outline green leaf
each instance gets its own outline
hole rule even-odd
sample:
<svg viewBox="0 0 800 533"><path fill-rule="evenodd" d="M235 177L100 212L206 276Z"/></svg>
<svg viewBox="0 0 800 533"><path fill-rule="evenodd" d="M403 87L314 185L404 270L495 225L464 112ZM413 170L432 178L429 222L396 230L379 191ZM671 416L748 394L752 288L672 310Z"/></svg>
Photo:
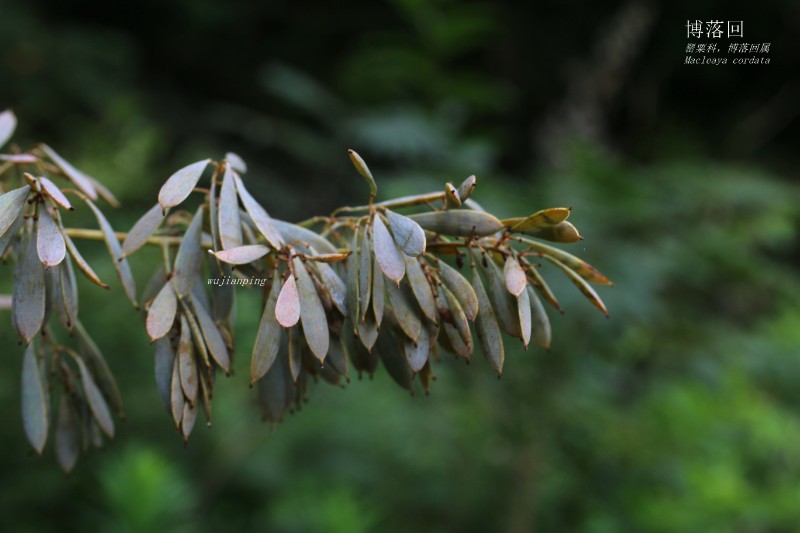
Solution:
<svg viewBox="0 0 800 533"><path fill-rule="evenodd" d="M441 278L445 285L457 299L463 310L467 319L471 322L476 319L479 309L479 302L475 291L470 283L462 274L445 262L441 261L438 264Z"/></svg>
<svg viewBox="0 0 800 533"><path fill-rule="evenodd" d="M49 422L49 403L46 390L47 389L42 370L35 352L33 344L29 344L25 351L23 359L21 391L22 395L21 400L23 425L28 441L40 456L46 444Z"/></svg>
<svg viewBox="0 0 800 533"><path fill-rule="evenodd" d="M88 368L84 362L79 356L74 358L79 368L84 392L91 411L94 418L102 430L109 438L113 438L115 430L114 423L108 406L100 390L96 384Z"/></svg>
<svg viewBox="0 0 800 533"><path fill-rule="evenodd" d="M158 197L158 202L162 207L163 211L181 204L192 192L206 168L211 161L209 158L186 166L177 171L171 175L161 188Z"/></svg>
<svg viewBox="0 0 800 533"><path fill-rule="evenodd" d="M416 257L425 252L426 244L426 239L424 231L419 224L407 217L399 214L387 209L386 213L391 231L397 244L404 253L409 256Z"/></svg>
<svg viewBox="0 0 800 533"><path fill-rule="evenodd" d="M365 227L361 236L361 246L358 253L358 286L359 290L358 294L360 315L355 319L363 323L368 313L369 307L369 301L372 289L372 277L373 273L372 266L372 254L369 236L369 229Z"/></svg>
<svg viewBox="0 0 800 533"><path fill-rule="evenodd" d="M517 260L510 253L506 258L503 274L506 288L513 296L518 297L523 292L524 292L527 285L527 278L525 272Z"/></svg>
<svg viewBox="0 0 800 533"><path fill-rule="evenodd" d="M60 398L56 430L55 439L55 451L58 463L67 474L72 470L77 462L80 452L80 441L81 433L68 395L65 391Z"/></svg>
<svg viewBox="0 0 800 533"><path fill-rule="evenodd" d="M264 308L254 344L251 361L251 376L250 381L251 385L260 379L270 370L277 356L281 341L282 330L275 318L275 310L279 294L281 290L281 280L277 267L273 272L272 286Z"/></svg>
<svg viewBox="0 0 800 533"><path fill-rule="evenodd" d="M411 370L415 373L419 372L426 364L432 347L431 344L430 333L426 327L422 327L418 338L416 342L404 336L404 351L407 363Z"/></svg>
<svg viewBox="0 0 800 533"><path fill-rule="evenodd" d="M368 167L365 162L358 153L351 149L349 149L348 154L357 171L365 178L370 188L371 196L374 197L377 193L377 185Z"/></svg>
<svg viewBox="0 0 800 533"><path fill-rule="evenodd" d="M423 270L419 260L416 258L406 257L404 258L406 269L407 279L416 300L425 316L433 323L438 323L438 314L432 289L430 283Z"/></svg>
<svg viewBox="0 0 800 533"><path fill-rule="evenodd" d="M122 245L122 256L127 257L143 246L159 226L164 219L164 213L160 205L156 204L140 217L128 233L125 238Z"/></svg>
<svg viewBox="0 0 800 533"><path fill-rule="evenodd" d="M476 333L484 355L491 366L502 376L502 372L504 360L504 346L499 324L496 317L487 293L477 269L473 269L472 284L479 302L478 313L475 325Z"/></svg>
<svg viewBox="0 0 800 533"><path fill-rule="evenodd" d="M89 367L97 381L96 381L106 399L115 410L120 418L124 417L122 398L115 380L100 350L88 334L81 322L76 319L74 330L81 347L83 360Z"/></svg>
<svg viewBox="0 0 800 533"><path fill-rule="evenodd" d="M195 297L190 296L193 311L203 335L209 353L214 360L223 370L227 375L230 371L230 357L226 346L219 330L205 307Z"/></svg>
<svg viewBox="0 0 800 533"><path fill-rule="evenodd" d="M280 233L285 241L290 244L303 243L310 245L320 253L337 253L337 249L328 240L316 233L300 226L273 218L272 223ZM355 246L351 249L355 250Z"/></svg>
<svg viewBox="0 0 800 533"><path fill-rule="evenodd" d="M180 429L180 425L183 415L183 408L185 401L180 379L179 361L176 356L173 363L170 391L170 408L176 429Z"/></svg>
<svg viewBox="0 0 800 533"><path fill-rule="evenodd" d="M410 298L405 285L399 286L389 283L385 287L389 302L395 317L402 331L415 343L419 341L422 328L422 319L420 316L421 311L414 305Z"/></svg>
<svg viewBox="0 0 800 533"><path fill-rule="evenodd" d="M81 271L90 281L103 288L108 290L110 287L99 279L97 275L91 267L82 256L69 236L65 232L64 238L67 249Z"/></svg>
<svg viewBox="0 0 800 533"><path fill-rule="evenodd" d="M263 257L271 251L267 246L257 244L255 245L245 245L215 252L212 253L222 262L234 265L239 265L251 263Z"/></svg>
<svg viewBox="0 0 800 533"><path fill-rule="evenodd" d="M20 188L12 190L0 196L0 236L5 236L8 231L10 231L15 222L23 211L26 204L27 198L30 192L30 187L26 185Z"/></svg>
<svg viewBox="0 0 800 533"><path fill-rule="evenodd" d="M398 286L405 275L405 264L403 256L380 216L376 214L373 221L373 243L375 259L386 276Z"/></svg>
<svg viewBox="0 0 800 533"><path fill-rule="evenodd" d="M509 293L506 287L503 274L499 267L491 257L487 257L485 266L482 261L482 258L478 252L474 251L477 260L482 266L487 278L488 284L488 294L498 321L504 331L514 337L521 338L521 334L519 325L516 299Z"/></svg>
<svg viewBox="0 0 800 533"><path fill-rule="evenodd" d="M606 307L600 298L591 286L580 276L578 274L555 258L548 256L544 256L561 269L586 298L599 309L608 317L608 312Z"/></svg>
<svg viewBox="0 0 800 533"><path fill-rule="evenodd" d="M195 358L194 345L190 328L188 322L184 316L181 316L181 330L177 353L181 388L185 397L190 403L194 404L197 398L198 388L198 371Z"/></svg>
<svg viewBox="0 0 800 533"><path fill-rule="evenodd" d="M327 355L329 345L329 337L328 324L324 309L314 283L303 262L299 257L294 257L293 263L295 274L297 278L298 291L300 302L300 316L306 340L311 351L322 363Z"/></svg>
<svg viewBox="0 0 800 533"><path fill-rule="evenodd" d="M279 250L283 244L283 240L280 234L272 222L272 218L268 214L264 208L252 197L245 187L243 182L239 176L233 173L239 195L246 210L252 219L256 227L274 249Z"/></svg>
<svg viewBox="0 0 800 533"><path fill-rule="evenodd" d="M105 217L92 201L88 200L86 202L94 213L104 237L108 250L126 294L133 304L137 309L135 282L127 259L123 258L120 244L113 229Z"/></svg>
<svg viewBox="0 0 800 533"><path fill-rule="evenodd" d="M550 322L543 305L540 299L533 289L529 285L528 290L531 308L532 330L532 337L535 342L546 349L550 349L551 339L551 327Z"/></svg>
<svg viewBox="0 0 800 533"><path fill-rule="evenodd" d="M201 205L198 209L183 237L176 256L172 281L179 297L183 298L190 294L195 283L199 282L201 277L202 253L201 242L203 218L203 206Z"/></svg>
<svg viewBox="0 0 800 533"><path fill-rule="evenodd" d="M74 167L48 146L42 143L41 148L72 183L81 191L92 200L97 200L98 195L92 179Z"/></svg>
<svg viewBox="0 0 800 533"><path fill-rule="evenodd" d="M472 348L472 338L467 318L465 313L458 300L452 292L446 286L438 285L439 295L439 300L442 304L442 296L446 305L446 311L443 313L441 309L439 314L445 316L449 313L450 320L446 322L454 325L464 345L471 354Z"/></svg>
<svg viewBox="0 0 800 533"><path fill-rule="evenodd" d="M377 261L373 261L372 266L373 269L372 282L371 304L376 324L380 329L383 317L385 305L385 281L384 276Z"/></svg>
<svg viewBox="0 0 800 533"><path fill-rule="evenodd" d="M13 298L12 308L14 321L18 332L27 345L42 327L45 316L45 275L44 268L37 255L36 246L36 239L34 235L30 235L21 252L19 262L14 273Z"/></svg>
<svg viewBox="0 0 800 533"><path fill-rule="evenodd" d="M175 358L171 342L168 337L162 337L155 342L155 379L159 396L165 408L170 409L171 383L172 375Z"/></svg>
<svg viewBox="0 0 800 533"><path fill-rule="evenodd" d="M226 163L220 194L218 216L220 240L222 249L225 250L238 247L243 244L241 223L239 213L239 206L237 196L234 174L229 165Z"/></svg>
<svg viewBox="0 0 800 533"><path fill-rule="evenodd" d="M291 328L300 321L300 301L296 281L293 275L290 273L282 287L276 302L275 312L275 316L279 324L285 328Z"/></svg>
<svg viewBox="0 0 800 533"><path fill-rule="evenodd" d="M172 327L174 322L178 304L172 283L167 282L159 292L149 308L146 320L146 329L152 341L159 339L168 333Z"/></svg>
<svg viewBox="0 0 800 533"><path fill-rule="evenodd" d="M533 229L525 231L514 229L512 231L526 234L537 238L560 243L573 243L583 239L576 227L566 220L556 225L538 229Z"/></svg>

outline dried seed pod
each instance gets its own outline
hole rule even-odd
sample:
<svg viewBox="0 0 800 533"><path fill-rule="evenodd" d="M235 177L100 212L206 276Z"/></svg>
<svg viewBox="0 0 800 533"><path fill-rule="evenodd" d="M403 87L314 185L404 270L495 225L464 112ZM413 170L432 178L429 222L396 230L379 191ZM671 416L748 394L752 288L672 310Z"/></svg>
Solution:
<svg viewBox="0 0 800 533"><path fill-rule="evenodd" d="M122 244L122 256L127 257L143 246L163 221L165 213L162 209L161 205L156 204L141 216L128 233L125 238Z"/></svg>
<svg viewBox="0 0 800 533"><path fill-rule="evenodd" d="M378 263L381 269L388 278L398 285L405 275L405 264L402 253L398 249L393 239L380 216L376 215L373 221L373 242L375 259Z"/></svg>
<svg viewBox="0 0 800 533"><path fill-rule="evenodd" d="M294 257L293 262L297 283L300 302L300 318L307 343L312 353L322 362L327 354L329 346L329 335L326 315L315 285L302 260L298 257Z"/></svg>
<svg viewBox="0 0 800 533"><path fill-rule="evenodd" d="M158 202L161 206L164 213L170 208L181 204L191 193L211 160L207 159L190 164L184 167L172 174L161 188L158 197Z"/></svg>
<svg viewBox="0 0 800 533"><path fill-rule="evenodd" d="M270 370L277 356L281 341L282 329L275 319L275 311L279 294L281 290L281 281L279 273L276 267L273 274L272 286L265 305L253 349L251 364L251 385L260 379Z"/></svg>
<svg viewBox="0 0 800 533"><path fill-rule="evenodd" d="M37 357L32 343L27 346L24 354L23 361L21 384L21 402L23 426L29 442L39 455L41 455L46 443L49 425L49 403L47 395L47 385L43 370Z"/></svg>
<svg viewBox="0 0 800 533"><path fill-rule="evenodd" d="M479 311L479 302L475 291L469 281L458 271L441 260L438 265L441 278L445 285L457 299L467 318L471 323L475 320Z"/></svg>
<svg viewBox="0 0 800 533"><path fill-rule="evenodd" d="M268 254L271 250L267 246L256 244L254 245L245 245L215 252L209 251L222 262L234 265L241 265L254 262Z"/></svg>
<svg viewBox="0 0 800 533"><path fill-rule="evenodd" d="M476 186L476 178L473 174L465 179L457 189L458 196L462 203L469 199Z"/></svg>
<svg viewBox="0 0 800 533"><path fill-rule="evenodd" d="M243 245L241 220L240 220L236 186L234 174L227 162L224 167L224 174L220 194L218 215L219 231L221 246L223 250L239 247Z"/></svg>
<svg viewBox="0 0 800 533"><path fill-rule="evenodd" d="M550 349L551 339L551 329L550 322L543 305L540 299L533 289L529 285L528 290L531 309L532 329L532 337L535 342L546 349Z"/></svg>
<svg viewBox="0 0 800 533"><path fill-rule="evenodd" d="M507 289L513 296L518 297L523 292L524 292L527 285L527 278L524 270L517 260L513 255L509 254L506 259L503 273L505 285Z"/></svg>
<svg viewBox="0 0 800 533"><path fill-rule="evenodd" d="M438 314L432 289L429 280L423 271L419 260L415 258L405 257L405 263L408 282L411 288L415 298L425 316L433 323L438 323Z"/></svg>
<svg viewBox="0 0 800 533"><path fill-rule="evenodd" d="M112 227L102 213L91 200L85 200L93 212L103 233L107 247L125 292L135 307L139 307L136 301L136 293L135 282L129 264L126 259L122 257L122 253L120 244Z"/></svg>
<svg viewBox="0 0 800 533"><path fill-rule="evenodd" d="M459 209L444 211L433 211L411 215L410 218L418 223L423 229L437 233L456 236L485 236L493 234L503 229L503 224L494 216L485 212L470 210Z"/></svg>
<svg viewBox="0 0 800 533"><path fill-rule="evenodd" d="M37 255L35 234L31 234L20 253L20 259L14 273L14 278L12 307L14 323L21 337L27 345L39 331L44 323L46 303L45 288L45 275L44 268Z"/></svg>
<svg viewBox="0 0 800 533"><path fill-rule="evenodd" d="M159 339L168 333L172 327L175 320L178 305L177 300L172 283L167 282L161 289L152 303L148 311L146 322L146 329L152 341Z"/></svg>
<svg viewBox="0 0 800 533"><path fill-rule="evenodd" d="M176 255L172 281L179 297L184 298L190 294L194 285L200 281L203 254L201 244L203 217L203 206L200 205L184 235Z"/></svg>
<svg viewBox="0 0 800 533"><path fill-rule="evenodd" d="M499 324L493 309L487 293L477 269L473 269L472 282L479 304L477 318L475 324L476 333L485 357L491 366L502 376L502 372L504 360L504 346Z"/></svg>
<svg viewBox="0 0 800 533"><path fill-rule="evenodd" d="M425 252L426 244L426 240L424 231L419 224L407 217L399 214L387 209L386 213L391 231L397 245L407 256L417 257Z"/></svg>
<svg viewBox="0 0 800 533"><path fill-rule="evenodd" d="M572 243L583 239L576 227L566 220L556 225L543 228L536 228L525 231L514 229L511 231L522 233L553 242L566 243Z"/></svg>

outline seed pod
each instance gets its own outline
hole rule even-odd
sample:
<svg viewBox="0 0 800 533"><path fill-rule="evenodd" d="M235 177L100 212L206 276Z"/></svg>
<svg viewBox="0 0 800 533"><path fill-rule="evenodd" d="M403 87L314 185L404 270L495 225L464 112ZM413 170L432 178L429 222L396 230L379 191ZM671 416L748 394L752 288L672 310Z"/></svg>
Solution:
<svg viewBox="0 0 800 533"><path fill-rule="evenodd" d="M168 208L174 207L182 203L191 193L211 160L207 159L186 166L171 175L161 188L158 197L158 201L161 206L164 214Z"/></svg>
<svg viewBox="0 0 800 533"><path fill-rule="evenodd" d="M190 225L186 231L179 247L176 255L172 281L179 297L184 298L190 294L194 285L199 282L201 276L202 254L201 242L203 217L203 206L201 205L195 214Z"/></svg>
<svg viewBox="0 0 800 533"><path fill-rule="evenodd" d="M122 247L122 253L123 257L129 256L143 246L163 221L165 213L160 205L156 204L141 216L128 233L123 242Z"/></svg>
<svg viewBox="0 0 800 533"><path fill-rule="evenodd" d="M80 429L73 413L73 409L67 392L63 392L60 397L55 439L55 449L57 461L65 473L69 473L74 467L77 462L80 451Z"/></svg>
<svg viewBox="0 0 800 533"><path fill-rule="evenodd" d="M472 278L472 283L479 302L477 319L475 323L475 327L477 336L485 357L491 366L497 371L499 376L502 376L502 371L504 360L504 346L499 324L477 269L473 269Z"/></svg>
<svg viewBox="0 0 800 533"><path fill-rule="evenodd" d="M174 322L177 309L177 299L172 284L168 282L161 289L149 308L146 321L146 329L152 341L159 339L168 333L172 327Z"/></svg>
<svg viewBox="0 0 800 533"><path fill-rule="evenodd" d="M102 213L91 200L86 201L93 212L103 233L106 244L110 255L125 292L135 308L137 308L135 283L128 261L123 258L120 244L112 227Z"/></svg>
<svg viewBox="0 0 800 533"><path fill-rule="evenodd" d="M254 262L268 254L271 250L266 246L257 244L255 245L245 245L215 252L209 252L223 262L234 265L241 265Z"/></svg>
<svg viewBox="0 0 800 533"><path fill-rule="evenodd" d="M78 366L80 371L82 384L86 399L88 403L93 416L102 430L109 438L113 438L115 430L114 423L108 406L100 390L96 384L88 368L84 362L80 357L75 357L74 359Z"/></svg>
<svg viewBox="0 0 800 533"><path fill-rule="evenodd" d="M369 169L364 161L358 153L351 149L349 149L348 154L357 171L365 178L370 188L371 196L374 197L377 193L377 185Z"/></svg>
<svg viewBox="0 0 800 533"><path fill-rule="evenodd" d="M396 284L399 285L405 274L405 263L403 257L380 216L376 215L373 221L373 241L375 258L384 274Z"/></svg>
<svg viewBox="0 0 800 533"><path fill-rule="evenodd" d="M273 272L272 286L265 305L253 349L251 364L251 385L260 379L270 370L277 356L281 341L282 331L279 325L274 318L278 297L281 290L281 280L277 267Z"/></svg>
<svg viewBox="0 0 800 533"><path fill-rule="evenodd" d="M359 265L358 270L358 285L359 291L358 293L360 314L357 320L364 322L369 309L369 301L372 290L372 248L370 244L368 227L365 227L361 239L361 247L359 251L358 260Z"/></svg>
<svg viewBox="0 0 800 533"><path fill-rule="evenodd" d="M419 310L412 302L405 284L400 287L390 283L386 287L386 291L392 310L400 328L414 343L418 343L422 327L422 320L419 314Z"/></svg>
<svg viewBox="0 0 800 533"><path fill-rule="evenodd" d="M517 303L514 297L506 290L503 274L497 264L490 257L484 266L481 260L481 256L477 251L473 251L477 261L481 264L486 275L488 284L488 294L498 321L503 330L510 335L514 337L521 338L521 333L519 327L517 308Z"/></svg>
<svg viewBox="0 0 800 533"><path fill-rule="evenodd" d="M523 233L542 239L554 242L565 243L572 243L583 239L574 225L567 221L563 221L557 225L539 229L537 228L526 231L521 231L515 229L511 231Z"/></svg>
<svg viewBox="0 0 800 533"><path fill-rule="evenodd" d="M551 246L534 240L523 238L523 242L545 255L551 256L570 268L583 278L590 282L606 285L614 285L607 278L591 265L579 258L573 255Z"/></svg>
<svg viewBox="0 0 800 533"><path fill-rule="evenodd" d="M550 349L551 337L551 329L550 322L543 305L540 299L529 285L528 290L531 308L532 328L532 337L535 342L546 349Z"/></svg>
<svg viewBox="0 0 800 533"><path fill-rule="evenodd" d="M322 362L327 354L329 346L329 333L326 315L315 285L302 260L298 257L294 257L293 262L297 283L300 302L300 317L305 337L311 352Z"/></svg>
<svg viewBox="0 0 800 533"><path fill-rule="evenodd" d="M557 225L566 220L570 216L571 208L548 208L537 212L520 220L512 225L508 225L513 232L525 233L539 229L546 229Z"/></svg>
<svg viewBox="0 0 800 533"><path fill-rule="evenodd" d="M290 328L297 324L300 319L300 302L296 282L294 276L290 273L282 287L276 303L275 312L275 316L279 324L285 328Z"/></svg>
<svg viewBox="0 0 800 533"><path fill-rule="evenodd" d="M78 170L65 160L47 145L42 144L41 148L56 165L73 184L92 200L97 200L98 197L96 189L93 184L91 179L82 172Z"/></svg>
<svg viewBox="0 0 800 533"><path fill-rule="evenodd" d="M66 254L66 248L63 236L58 226L45 206L39 209L39 218L37 222L37 249L39 258L43 265L47 268L57 265L62 262Z"/></svg>
<svg viewBox="0 0 800 533"><path fill-rule="evenodd" d="M448 182L445 185L445 192L447 207L449 208L460 207L462 204L458 191L452 183Z"/></svg>
<svg viewBox="0 0 800 533"><path fill-rule="evenodd" d="M35 352L33 344L28 344L23 359L21 386L21 399L23 426L29 442L40 456L46 444L49 424L49 404L47 396L47 386L43 371Z"/></svg>
<svg viewBox="0 0 800 533"><path fill-rule="evenodd" d="M43 324L45 316L45 274L44 269L37 255L35 237L32 233L20 254L20 258L14 274L14 278L12 307L14 323L22 339L27 345L39 331Z"/></svg>
<svg viewBox="0 0 800 533"><path fill-rule="evenodd" d="M424 231L416 222L409 218L387 209L386 214L388 218L390 228L397 246L408 256L416 257L425 252L426 244L426 240Z"/></svg>
<svg viewBox="0 0 800 533"><path fill-rule="evenodd" d="M485 236L493 234L503 229L502 223L494 216L485 212L459 209L460 210L436 211L414 214L409 217L418 223L423 229L437 233L456 236Z"/></svg>
<svg viewBox="0 0 800 533"><path fill-rule="evenodd" d="M171 381L175 357L170 338L162 337L155 342L155 379L159 396L165 408L170 409Z"/></svg>
<svg viewBox="0 0 800 533"><path fill-rule="evenodd" d="M17 121L15 114L10 110L4 110L0 115L0 147L2 147L11 137L16 129Z"/></svg>
<svg viewBox="0 0 800 533"><path fill-rule="evenodd" d="M517 303L519 321L519 325L521 333L521 339L526 350L530 341L532 328L531 307L531 302L527 290L523 290L520 295L516 297Z"/></svg>
<svg viewBox="0 0 800 533"><path fill-rule="evenodd" d="M463 181L457 190L458 196L462 203L469 199L476 186L476 178L473 174Z"/></svg>
<svg viewBox="0 0 800 533"><path fill-rule="evenodd" d="M243 244L242 233L242 227L239 215L239 209L237 197L235 178L230 166L226 163L224 173L220 194L218 216L220 240L222 249L225 250L238 247Z"/></svg>
<svg viewBox="0 0 800 533"><path fill-rule="evenodd" d="M64 238L67 249L81 271L89 280L105 289L109 289L110 287L99 279L97 275L91 267L85 260L79 252L70 238L67 234L64 234Z"/></svg>
<svg viewBox="0 0 800 533"><path fill-rule="evenodd" d="M467 279L458 271L441 260L438 265L441 278L445 285L457 299L465 314L467 319L471 322L475 321L479 310L479 302L475 291Z"/></svg>
<svg viewBox="0 0 800 533"><path fill-rule="evenodd" d="M425 316L433 323L438 323L438 314L432 290L429 282L417 258L405 257L405 262L408 281L416 300Z"/></svg>
<svg viewBox="0 0 800 533"><path fill-rule="evenodd" d="M243 182L239 176L233 173L240 198L246 210L256 227L273 249L279 250L283 244L283 238L274 225L271 218L266 211L250 194L245 187Z"/></svg>
<svg viewBox="0 0 800 533"><path fill-rule="evenodd" d="M608 312L606 307L592 287L581 277L571 269L556 259L548 256L544 256L559 267L584 295L594 305L604 313L608 318Z"/></svg>
<svg viewBox="0 0 800 533"><path fill-rule="evenodd" d="M515 257L509 254L506 259L503 273L505 285L507 289L513 296L518 297L523 292L524 292L527 285L527 278L523 269Z"/></svg>
<svg viewBox="0 0 800 533"><path fill-rule="evenodd" d="M4 236L9 231L24 209L31 188L27 185L8 192L0 196L0 237Z"/></svg>

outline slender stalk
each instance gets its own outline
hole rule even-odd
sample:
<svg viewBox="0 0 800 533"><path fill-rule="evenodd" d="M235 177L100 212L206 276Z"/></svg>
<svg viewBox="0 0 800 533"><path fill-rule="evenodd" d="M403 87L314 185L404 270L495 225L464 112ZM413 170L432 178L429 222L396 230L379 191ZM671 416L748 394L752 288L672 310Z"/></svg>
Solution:
<svg viewBox="0 0 800 533"><path fill-rule="evenodd" d="M429 204L435 201L445 199L445 192L432 192L424 194L407 196L366 205L352 207L348 206L341 207L335 210L330 216L333 217L339 213L345 213L363 211L370 211L373 207L394 208L410 207Z"/></svg>
<svg viewBox="0 0 800 533"><path fill-rule="evenodd" d="M104 240L104 235L102 230L82 228L65 228L65 232L69 237L73 238L91 240ZM182 237L176 236L152 236L147 239L146 244L162 246L163 244L172 245L178 245L182 242ZM118 239L124 240L128 233L122 232L114 232Z"/></svg>

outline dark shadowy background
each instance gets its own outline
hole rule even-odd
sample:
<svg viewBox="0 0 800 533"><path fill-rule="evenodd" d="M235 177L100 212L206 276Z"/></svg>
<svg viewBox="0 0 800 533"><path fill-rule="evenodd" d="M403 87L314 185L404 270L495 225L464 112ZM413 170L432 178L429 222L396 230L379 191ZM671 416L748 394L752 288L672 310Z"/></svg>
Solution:
<svg viewBox="0 0 800 533"><path fill-rule="evenodd" d="M797 152L800 136L800 6L796 1L558 2L422 1L270 2L191 0L125 3L0 0L0 108L13 108L20 120L16 143L46 141L79 167L105 182L125 204L108 217L123 231L154 203L158 189L171 172L189 162L233 150L249 162L248 185L274 216L295 221L366 199L365 187L345 156L351 146L367 158L383 197L441 189L443 183L478 175L476 199L501 216L523 215L547 206L568 205L586 240L570 247L617 283L599 291L612 313L605 321L566 283L554 282L568 313L555 315L552 351L509 349L502 382L478 356L470 368L446 358L435 369L438 378L431 396L403 394L382 371L371 381L354 381L344 390L316 385L307 406L273 431L260 421L247 381L249 350L260 313L257 296L240 289L238 374L219 383L213 429L198 428L186 450L156 396L144 323L117 288L110 294L82 284L82 316L120 380L128 417L114 443L84 459L69 477L60 473L49 449L42 460L29 453L19 417L20 354L7 316L1 317L0 428L0 529L7 531L536 531L791 532L800 524L800 339ZM686 43L716 40L686 38L686 20L743 20L744 38L719 40L727 65L684 65ZM107 280L115 279L101 244L81 244ZM771 43L769 55L726 53L730 42ZM146 250L131 260L142 285L157 255ZM770 57L770 65L732 65L732 57ZM77 212L68 224L93 226L88 214ZM0 267L4 292L11 269Z"/></svg>

